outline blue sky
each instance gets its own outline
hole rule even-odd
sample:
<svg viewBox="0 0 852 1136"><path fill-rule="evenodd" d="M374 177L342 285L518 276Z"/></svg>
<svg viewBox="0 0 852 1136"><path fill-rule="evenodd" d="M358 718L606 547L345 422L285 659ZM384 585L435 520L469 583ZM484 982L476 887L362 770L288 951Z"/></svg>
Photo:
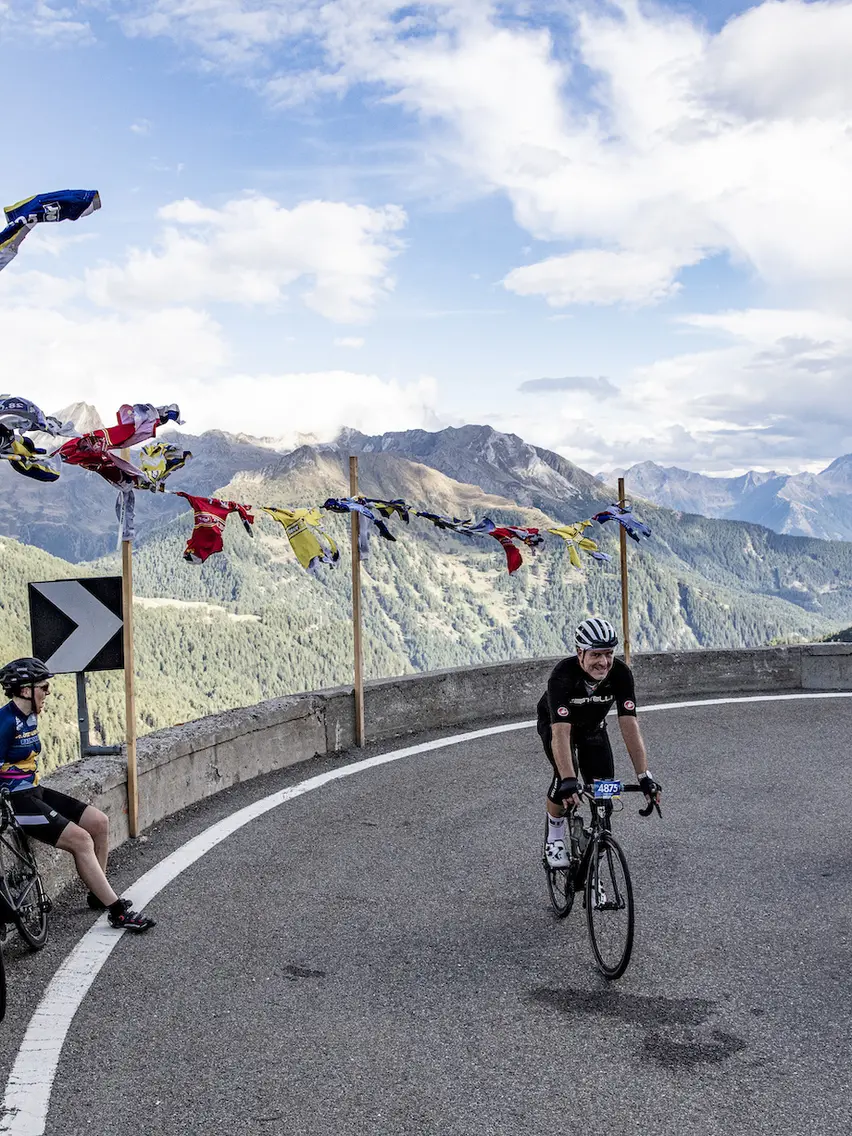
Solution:
<svg viewBox="0 0 852 1136"><path fill-rule="evenodd" d="M852 413L845 395L852 369L852 78L848 64L852 3L666 4L462 1L399 6L391 0L153 0L56 5L11 0L0 8L5 147L0 192L6 202L56 188L99 188L104 208L81 222L34 231L0 279L0 331L7 346L2 388L37 399L48 411L82 398L110 417L121 401L180 402L188 429L222 428L283 439L332 437L343 424L370 431L489 422L597 471L646 459L719 473L748 468L816 469L852 447Z"/></svg>

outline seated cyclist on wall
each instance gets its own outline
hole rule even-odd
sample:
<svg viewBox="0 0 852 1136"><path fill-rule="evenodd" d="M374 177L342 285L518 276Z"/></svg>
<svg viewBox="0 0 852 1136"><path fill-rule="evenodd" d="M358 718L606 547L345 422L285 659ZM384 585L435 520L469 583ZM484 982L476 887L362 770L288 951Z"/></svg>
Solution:
<svg viewBox="0 0 852 1136"><path fill-rule="evenodd" d="M575 631L576 655L559 662L551 674L546 691L537 706L537 729L554 772L546 802L548 825L545 850L548 866L553 869L570 867L570 852L566 845L566 810L579 803L580 774L586 783L614 777L613 755L604 718L615 703L622 736L641 787L649 800L659 801L661 787L648 770L645 748L636 717L633 671L621 660L613 657L618 638L612 624L603 619L593 617L583 621Z"/></svg>
<svg viewBox="0 0 852 1136"><path fill-rule="evenodd" d="M28 836L69 852L74 858L78 874L88 889L88 905L95 910L107 910L111 927L141 932L155 926L155 921L132 910L130 902L119 898L106 878L109 820L102 811L50 788L40 786L38 719L49 693L49 680L53 676L42 661L34 658L15 659L0 669L0 685L11 700L0 708L0 786L9 790L11 804L18 822Z"/></svg>

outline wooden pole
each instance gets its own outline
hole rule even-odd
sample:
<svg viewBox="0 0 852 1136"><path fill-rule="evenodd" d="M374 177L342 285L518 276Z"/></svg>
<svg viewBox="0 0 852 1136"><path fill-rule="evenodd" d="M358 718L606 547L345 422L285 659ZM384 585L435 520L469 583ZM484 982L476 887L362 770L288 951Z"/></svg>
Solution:
<svg viewBox="0 0 852 1136"><path fill-rule="evenodd" d="M355 742L357 747L363 747L365 731L364 707L361 600L360 545L359 541L360 527L360 515L353 511L351 517L352 604L354 641L354 685L355 707ZM350 476L350 497L358 496L358 456L349 456Z"/></svg>
<svg viewBox="0 0 852 1136"><path fill-rule="evenodd" d="M628 595L627 535L623 527L619 524L620 538L621 592L622 610L622 631L624 662L630 665L630 641ZM625 497L625 480L622 476L618 478L618 486L619 504L622 508L626 508Z"/></svg>
<svg viewBox="0 0 852 1136"><path fill-rule="evenodd" d="M122 599L126 738L127 760L127 788L129 836L134 839L139 833L139 811L136 742L137 738L135 702L134 667L133 608L132 551L132 541L123 539L121 543L122 549ZM129 450L123 450L122 456L129 461Z"/></svg>
<svg viewBox="0 0 852 1136"><path fill-rule="evenodd" d="M132 611L133 586L132 581L132 542L125 539L122 543L123 621L127 764L128 820L130 836L134 838L139 834L138 811L138 791L136 749L136 722L134 676L134 657Z"/></svg>

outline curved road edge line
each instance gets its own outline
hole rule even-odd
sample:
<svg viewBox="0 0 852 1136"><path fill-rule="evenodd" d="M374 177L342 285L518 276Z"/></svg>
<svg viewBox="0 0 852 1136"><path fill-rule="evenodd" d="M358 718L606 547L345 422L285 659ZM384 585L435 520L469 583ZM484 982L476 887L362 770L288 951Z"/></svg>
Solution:
<svg viewBox="0 0 852 1136"><path fill-rule="evenodd" d="M0 1115L0 1132L16 1136L44 1136L52 1089L64 1042L74 1017L93 982L124 934L108 927L105 914L85 934L57 970L33 1013L7 1082ZM131 885L139 907L143 908L164 888L190 866L240 828L282 804L339 779L408 757L484 737L533 727L536 721L525 721L471 731L380 754L316 776L265 797L219 821L171 853ZM852 697L852 692L820 692L732 697L657 704L639 708L639 712L769 701Z"/></svg>
<svg viewBox="0 0 852 1136"><path fill-rule="evenodd" d="M91 985L124 934L109 927L105 914L83 936L55 973L32 1016L8 1079L0 1113L0 1132L16 1136L44 1136L52 1088L64 1042L73 1019ZM329 783L396 760L483 737L530 727L533 723L525 722L481 729L387 752L316 776L261 799L222 819L171 853L130 886L141 909L181 873L240 828L282 804Z"/></svg>

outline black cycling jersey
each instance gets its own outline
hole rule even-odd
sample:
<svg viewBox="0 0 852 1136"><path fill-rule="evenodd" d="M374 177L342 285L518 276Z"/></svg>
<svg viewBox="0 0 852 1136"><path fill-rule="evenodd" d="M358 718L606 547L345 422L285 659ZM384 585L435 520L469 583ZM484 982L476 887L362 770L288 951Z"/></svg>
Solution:
<svg viewBox="0 0 852 1136"><path fill-rule="evenodd" d="M572 733L592 733L600 729L609 710L615 704L619 716L636 716L634 678L631 670L621 659L614 659L612 667L606 678L595 684L581 666L578 658L573 656L558 663L551 674L546 691L537 705L538 728L540 735L549 734L551 726L564 721L572 725Z"/></svg>

